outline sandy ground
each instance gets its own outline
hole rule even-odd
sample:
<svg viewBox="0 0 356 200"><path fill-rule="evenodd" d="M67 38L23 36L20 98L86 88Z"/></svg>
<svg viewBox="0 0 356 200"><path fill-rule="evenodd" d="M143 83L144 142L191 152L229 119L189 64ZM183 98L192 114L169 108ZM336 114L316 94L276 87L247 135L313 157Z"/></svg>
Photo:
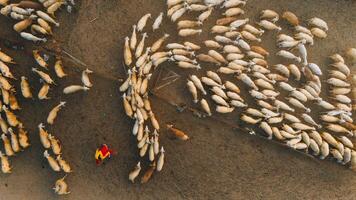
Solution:
<svg viewBox="0 0 356 200"><path fill-rule="evenodd" d="M164 129L161 134L161 142L165 147L167 153L166 166L160 174L156 173L150 182L145 185L128 183L128 173L137 162L137 151L135 141L130 132L133 124L124 114L121 103L117 79L124 76L122 54L123 38L130 34L132 25L145 13L150 12L155 16L165 8L163 1L151 0L120 1L116 0L87 0L79 3L77 12L71 15L61 13L58 18L61 23L60 29L55 30L55 38L60 41L65 49L86 63L95 73L93 80L95 87L88 93L81 93L65 96L60 92L66 85L80 83L80 67L69 61L65 62L69 77L59 81L59 86L51 90L51 100L43 102L20 99L23 109L19 114L25 125L29 129L32 145L30 149L11 159L14 169L11 175L0 174L0 199L34 199L38 200L57 199L152 199L355 199L356 179L354 173L330 160L320 161L306 156L266 140L233 130L224 124L211 119L198 119L189 112L177 113L174 107L159 99L152 96L154 110L162 126L167 122L172 122L178 127L189 133L191 140L185 143L169 139ZM294 12L304 20L317 15L328 22L330 29L328 39L317 41L310 51L310 59L324 67L327 63L327 56L351 46L356 46L355 36L356 30L356 1L307 0L303 1L297 0L284 1L280 0L267 1L249 0L246 7L247 15L253 19L260 10L267 8L274 9L279 12L288 9ZM57 197L51 189L56 179L60 178L64 174L56 174L50 169L42 155L43 150L40 145L36 125L45 121L48 111L61 100L68 101L67 105L60 113L54 127L48 127L49 131L58 137L63 143L63 157L71 163L75 172L69 175L67 181L73 193L64 197ZM184 77L172 85L157 93L174 102L191 104L191 97L184 88L184 78L189 74L198 72L178 70L173 64L164 65L180 74ZM40 86L37 76L31 75L30 68L36 63L24 52L7 51L20 63L14 70L16 75L24 74L30 77L31 86L37 91ZM102 143L107 143L119 152L110 162L99 167L95 165L93 155L96 147ZM1 16L0 21L1 27L0 36L18 40L18 36L10 30L12 22ZM172 34L170 41L176 41L176 32L173 25L166 20L163 30L150 35L149 44L165 32ZM274 53L273 34L267 33L262 43ZM237 113L226 116L215 116L237 124ZM205 30L213 23L218 13L206 25ZM203 40L198 38L192 38L191 42ZM205 32L201 38L209 38ZM280 60L270 60L274 63Z"/></svg>

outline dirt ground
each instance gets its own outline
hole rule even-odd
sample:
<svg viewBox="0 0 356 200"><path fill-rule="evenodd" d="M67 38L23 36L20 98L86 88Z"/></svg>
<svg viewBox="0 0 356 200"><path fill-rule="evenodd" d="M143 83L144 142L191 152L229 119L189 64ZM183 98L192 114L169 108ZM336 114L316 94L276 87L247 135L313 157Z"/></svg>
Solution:
<svg viewBox="0 0 356 200"><path fill-rule="evenodd" d="M132 121L125 116L121 102L117 79L124 76L122 53L123 38L131 33L131 26L144 14L150 11L154 17L165 8L164 0L134 0L130 1L118 0L87 0L79 2L77 11L70 15L63 12L57 16L62 26L55 30L55 38L62 43L63 48L87 64L95 73L92 77L95 86L88 92L64 96L61 92L66 85L80 83L80 67L69 61L65 62L69 77L59 81L59 86L51 90L51 100L43 102L20 99L23 110L18 114L30 132L31 148L11 159L14 174L8 175L0 174L0 200L31 199L37 200L60 199L86 200L97 199L356 199L356 178L355 173L331 160L321 161L309 157L267 140L234 130L230 127L213 119L198 119L189 112L176 113L175 108L158 98L152 96L153 108L162 126L167 122L171 122L191 135L191 140L185 143L169 139L164 129L161 134L161 142L166 150L166 163L162 173L156 173L147 185L131 184L128 180L128 174L137 162L137 151L135 139L131 136ZM356 46L356 2L337 0L273 0L269 1L249 0L245 10L250 18L254 19L260 10L270 8L280 12L287 9L293 11L303 20L316 16L323 18L328 22L330 29L327 39L317 42L309 51L311 60L323 66L327 64L327 56L333 53L343 51L346 47ZM59 138L63 145L63 157L70 162L75 171L66 178L72 194L62 197L57 197L51 189L55 181L63 175L54 173L49 167L44 157L38 136L37 125L45 120L50 109L61 100L67 101L67 105L60 113L54 126L48 127L49 131ZM204 70L200 72L179 70L172 64L163 65L183 76L180 80L157 93L173 102L190 104L191 98L184 86L185 77L191 73L203 74ZM31 84L36 91L40 86L37 76L30 75L31 68L35 63L26 52L17 52L8 50L9 54L14 56L19 65L14 69L15 75L29 75ZM107 143L118 151L118 155L104 165L97 167L94 161L94 151L101 143ZM175 26L165 20L163 29L154 34L150 32L149 44L166 32L172 34L170 41L177 41ZM1 31L0 37L20 40L18 36L11 31L12 21L0 16ZM275 52L273 33L267 33L263 39L263 45ZM207 29L216 19L217 11L204 28L205 32L200 39L194 38L190 41L199 41L208 38ZM237 113L225 116L216 115L216 117L238 124Z"/></svg>

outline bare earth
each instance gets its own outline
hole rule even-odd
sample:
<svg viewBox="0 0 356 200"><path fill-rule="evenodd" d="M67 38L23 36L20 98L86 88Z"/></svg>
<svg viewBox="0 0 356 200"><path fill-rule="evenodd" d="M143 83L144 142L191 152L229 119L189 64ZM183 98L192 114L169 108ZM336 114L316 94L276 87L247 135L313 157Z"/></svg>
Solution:
<svg viewBox="0 0 356 200"><path fill-rule="evenodd" d="M32 145L30 149L11 159L14 169L11 175L0 174L0 200L31 199L37 200L60 199L86 200L97 199L356 199L356 178L355 173L331 160L319 161L264 139L236 131L224 124L211 119L198 119L189 112L177 113L175 108L158 98L152 96L153 108L162 126L167 122L171 122L191 135L191 140L185 143L169 139L164 128L161 133L161 142L166 150L166 165L161 173L156 173L147 185L131 184L128 180L128 174L137 162L137 151L135 139L131 134L132 121L125 116L121 102L117 79L125 76L122 64L123 38L131 33L131 27L144 13L151 12L154 17L166 8L163 0L86 0L79 3L77 11L72 15L62 12L57 15L61 25L55 32L55 37L65 49L87 64L96 73L92 77L95 86L87 93L80 93L64 96L61 92L65 86L76 83L80 84L80 68L69 61L65 62L69 77L59 81L59 86L51 91L52 99L46 102L20 100L23 109L19 114L25 125L29 129ZM249 0L245 10L253 22L259 11L268 8L280 12L287 9L293 11L303 20L318 16L328 22L330 28L327 39L317 42L309 51L311 61L327 67L327 56L351 46L356 47L356 2L337 0L273 0L269 1ZM48 111L61 100L67 101L67 105L60 113L54 126L48 127L50 132L57 136L63 143L63 157L69 161L75 170L66 178L72 193L64 197L57 197L52 190L55 180L64 175L54 173L49 167L44 157L37 130L37 125L46 120ZM181 71L171 63L162 66L168 67L184 77L174 84L159 91L159 95L174 102L191 104L191 97L184 87L186 75L193 73L201 75L204 71ZM8 51L19 64L14 70L16 75L24 74L30 77L31 84L37 91L41 84L36 76L30 74L31 67L35 64L28 53ZM120 153L110 161L99 167L95 166L94 155L95 148L102 143L107 143ZM170 41L177 41L175 26L165 19L164 28L156 33L149 32L149 44L166 32L171 34ZM12 21L0 16L1 37L20 41L19 37L11 30ZM263 39L263 45L275 53L274 33L267 33ZM203 39L208 38L207 31L219 14L217 10L204 27ZM237 112L227 116L214 115L238 125ZM199 38L194 37L189 41L203 41ZM276 59L270 59L271 64L280 61ZM283 22L283 29L287 27Z"/></svg>

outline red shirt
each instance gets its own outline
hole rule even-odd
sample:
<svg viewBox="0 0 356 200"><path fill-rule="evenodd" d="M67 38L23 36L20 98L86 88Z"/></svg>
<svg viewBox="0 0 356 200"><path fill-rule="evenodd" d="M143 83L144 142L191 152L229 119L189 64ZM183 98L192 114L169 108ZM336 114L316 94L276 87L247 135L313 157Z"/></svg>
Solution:
<svg viewBox="0 0 356 200"><path fill-rule="evenodd" d="M111 149L110 150L106 144L104 144L99 148L101 149L97 149L96 154L96 160L97 164L101 161L108 157L110 157L113 152Z"/></svg>
<svg viewBox="0 0 356 200"><path fill-rule="evenodd" d="M101 152L104 158L106 158L108 155L109 157L112 152L112 150L108 148L108 146L104 144L100 149Z"/></svg>

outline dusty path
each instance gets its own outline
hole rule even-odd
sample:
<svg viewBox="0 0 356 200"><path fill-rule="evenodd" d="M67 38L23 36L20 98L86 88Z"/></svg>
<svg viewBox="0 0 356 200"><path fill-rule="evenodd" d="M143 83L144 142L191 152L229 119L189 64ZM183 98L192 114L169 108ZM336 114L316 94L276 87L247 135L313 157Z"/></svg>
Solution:
<svg viewBox="0 0 356 200"><path fill-rule="evenodd" d="M101 75L93 78L95 86L88 94L76 94L64 97L58 90L49 104L25 101L19 101L26 108L21 116L29 129L32 147L17 158L13 159L14 173L9 176L0 174L0 200L21 199L47 200L58 198L50 188L60 175L55 175L49 168L42 155L42 150L39 146L36 125L44 120L51 107L61 99L68 100L68 107L62 110L55 126L50 129L60 138L64 146L64 155L72 164L75 171L67 180L73 193L61 199L85 200L98 199L356 199L356 181L355 174L333 162L315 160L265 140L232 130L223 124L207 119L197 119L188 112L176 113L175 109L162 101L153 97L153 106L161 123L173 122L191 135L192 139L186 143L169 140L164 131L161 138L167 153L167 161L164 170L158 174L145 186L128 183L127 174L135 164L137 156L134 139L129 131L133 124L123 113L117 84L112 78L123 76L122 63L122 48L123 38L131 32L131 26L145 13L150 12L155 16L165 8L163 1L151 0L120 1L116 0L87 0L81 2L78 12L73 15L61 13L59 19L61 26L60 30L56 30L56 36L67 50L89 65L93 70ZM305 19L315 16L321 17L329 23L330 29L328 39L318 42L310 51L313 61L325 64L325 56L351 46L356 46L356 26L356 1L307 0L303 1L295 0L286 1L280 0L267 1L249 0L246 9L249 16L254 17L257 12L265 8L270 8L279 11L289 9ZM100 143L108 143L119 151L119 155L105 165L96 168L93 158L93 152ZM178 81L176 85L166 88L159 93L176 102L187 102L191 100L184 88L184 81ZM79 71L70 63L66 63L72 76L64 81L60 89L66 84L79 82ZM19 61L21 73L30 73L30 68L34 62L19 55L15 59ZM1 16L0 21L2 27L0 36L19 39L11 34L9 21ZM272 38L264 40L264 45L273 46ZM174 26L168 25L163 28L172 34ZM224 118L232 120L236 114ZM36 82L37 89L41 85ZM187 76L187 72L180 73Z"/></svg>

